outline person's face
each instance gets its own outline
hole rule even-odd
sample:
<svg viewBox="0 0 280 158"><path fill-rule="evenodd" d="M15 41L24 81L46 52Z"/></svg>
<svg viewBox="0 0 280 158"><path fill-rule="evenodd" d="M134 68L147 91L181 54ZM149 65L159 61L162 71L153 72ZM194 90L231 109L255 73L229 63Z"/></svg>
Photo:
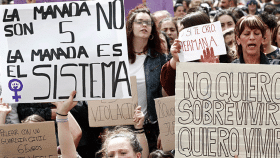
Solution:
<svg viewBox="0 0 280 158"><path fill-rule="evenodd" d="M258 29L251 29L246 26L244 30L241 34L240 37L236 37L237 43L242 46L243 54L245 54L253 56L258 54L259 52L260 54L260 47L262 43L264 40L262 36L262 34L260 30Z"/></svg>
<svg viewBox="0 0 280 158"><path fill-rule="evenodd" d="M235 24L232 17L228 15L223 15L217 19L221 22L222 31L223 31L230 28L234 28L235 26Z"/></svg>
<svg viewBox="0 0 280 158"><path fill-rule="evenodd" d="M161 31L165 32L170 39L170 44L173 44L174 40L178 38L178 36L176 28L173 22L171 21L166 21L162 23L161 27Z"/></svg>
<svg viewBox="0 0 280 158"><path fill-rule="evenodd" d="M221 0L220 5L221 8L224 9L228 9L230 7L230 3L229 0Z"/></svg>
<svg viewBox="0 0 280 158"><path fill-rule="evenodd" d="M276 41L274 42L277 42L277 47L280 47L280 28L279 30L280 27L279 27L277 32Z"/></svg>
<svg viewBox="0 0 280 158"><path fill-rule="evenodd" d="M256 11L257 6L253 3L252 3L248 5L248 10L254 11L255 9Z"/></svg>
<svg viewBox="0 0 280 158"><path fill-rule="evenodd" d="M263 45L266 46L269 44L270 44L271 40L271 37L272 33L270 29L268 29L270 28L266 29L266 32L264 36L264 40Z"/></svg>
<svg viewBox="0 0 280 158"><path fill-rule="evenodd" d="M108 144L107 148L108 156L108 157L113 158L139 158L141 157L141 153L134 153L133 149L129 142L126 138L120 137L112 139Z"/></svg>
<svg viewBox="0 0 280 158"><path fill-rule="evenodd" d="M187 2L185 1L183 1L183 4L182 2L184 9L188 9Z"/></svg>
<svg viewBox="0 0 280 158"><path fill-rule="evenodd" d="M184 8L183 6L179 6L178 8L177 6L177 9L174 14L175 17L183 17L185 15Z"/></svg>
<svg viewBox="0 0 280 158"><path fill-rule="evenodd" d="M134 38L139 38L148 39L151 33L152 29L152 24L153 26L151 18L147 13L138 13L136 16L132 26L133 30Z"/></svg>
<svg viewBox="0 0 280 158"><path fill-rule="evenodd" d="M235 34L233 33L229 35L226 35L224 39L226 44L233 50L236 50L235 40L234 36L235 38Z"/></svg>

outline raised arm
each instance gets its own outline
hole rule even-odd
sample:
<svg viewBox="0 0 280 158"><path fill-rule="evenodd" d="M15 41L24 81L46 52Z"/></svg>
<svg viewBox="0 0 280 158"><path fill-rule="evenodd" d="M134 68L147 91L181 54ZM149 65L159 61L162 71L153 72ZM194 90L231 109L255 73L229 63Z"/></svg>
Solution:
<svg viewBox="0 0 280 158"><path fill-rule="evenodd" d="M69 128L68 118L68 114L71 109L77 104L77 102L73 102L74 95L77 93L74 90L70 95L69 99L63 102L59 102L53 103L57 108L57 115L56 119L58 128L58 135L60 147L62 155L63 158L76 158L76 150L72 135Z"/></svg>
<svg viewBox="0 0 280 158"><path fill-rule="evenodd" d="M10 113L12 109L11 106L7 105L9 104L3 103L2 102L2 98L0 98L0 125L1 125L5 124L6 120L6 115L7 117L8 113Z"/></svg>
<svg viewBox="0 0 280 158"><path fill-rule="evenodd" d="M170 59L170 65L175 71L176 69L176 62L179 62L179 59L178 52L179 54L181 49L180 40L176 39L175 40L170 49L170 51L173 57Z"/></svg>
<svg viewBox="0 0 280 158"><path fill-rule="evenodd" d="M142 154L142 158L148 158L149 152L148 143L146 138L145 133L143 126L144 122L144 115L142 111L141 113L141 106L139 106L135 109L134 114L134 118L133 116L134 120L133 121L135 122L134 127L137 131L136 130L137 137L143 149Z"/></svg>

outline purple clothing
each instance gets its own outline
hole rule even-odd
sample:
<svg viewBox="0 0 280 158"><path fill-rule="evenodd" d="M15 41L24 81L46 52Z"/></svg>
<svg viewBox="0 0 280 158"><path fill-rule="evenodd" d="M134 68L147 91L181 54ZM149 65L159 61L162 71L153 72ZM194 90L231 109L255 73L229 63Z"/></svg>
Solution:
<svg viewBox="0 0 280 158"><path fill-rule="evenodd" d="M130 10L135 8L137 5L142 4L142 0L125 0L124 3L125 12L125 16L126 18Z"/></svg>
<svg viewBox="0 0 280 158"><path fill-rule="evenodd" d="M171 0L146 0L146 4L149 9L150 9L151 13L153 13L157 11L163 10L167 10L172 16L174 16L173 1Z"/></svg>

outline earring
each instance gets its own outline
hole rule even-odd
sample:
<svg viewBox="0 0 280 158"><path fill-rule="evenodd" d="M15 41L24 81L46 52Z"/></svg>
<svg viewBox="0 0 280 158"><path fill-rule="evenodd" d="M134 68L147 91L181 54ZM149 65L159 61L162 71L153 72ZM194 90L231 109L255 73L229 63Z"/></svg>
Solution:
<svg viewBox="0 0 280 158"><path fill-rule="evenodd" d="M151 34L149 37L149 40L153 40L154 38L155 37Z"/></svg>

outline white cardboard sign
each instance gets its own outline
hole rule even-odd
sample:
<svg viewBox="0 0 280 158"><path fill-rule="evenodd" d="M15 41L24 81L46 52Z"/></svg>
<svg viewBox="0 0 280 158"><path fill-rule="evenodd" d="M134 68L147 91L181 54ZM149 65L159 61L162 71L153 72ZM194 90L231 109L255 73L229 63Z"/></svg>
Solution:
<svg viewBox="0 0 280 158"><path fill-rule="evenodd" d="M129 98L131 94L129 77L124 9L123 0L102 0L90 2L68 2L46 3L11 5L0 6L0 16L2 20L0 24L0 28L1 73L1 80L3 91L3 101L8 103L23 102L45 102L56 101L67 98L72 90L77 90L76 100L116 99L121 98Z"/></svg>
<svg viewBox="0 0 280 158"><path fill-rule="evenodd" d="M179 33L179 39L181 42L181 53L179 53L179 58L180 62L192 61L195 60L200 59L201 55L203 54L203 50L207 48L213 47L215 55L219 55L226 54L226 50L223 36L220 22L218 20L217 22L201 25L194 26L192 27L186 28Z"/></svg>
<svg viewBox="0 0 280 158"><path fill-rule="evenodd" d="M234 64L216 64L194 63L177 63L176 85L175 132L176 158L181 158L188 157L192 158L199 157L203 158L210 157L233 157L236 155L241 158L279 158L280 154L280 78L279 65Z"/></svg>

